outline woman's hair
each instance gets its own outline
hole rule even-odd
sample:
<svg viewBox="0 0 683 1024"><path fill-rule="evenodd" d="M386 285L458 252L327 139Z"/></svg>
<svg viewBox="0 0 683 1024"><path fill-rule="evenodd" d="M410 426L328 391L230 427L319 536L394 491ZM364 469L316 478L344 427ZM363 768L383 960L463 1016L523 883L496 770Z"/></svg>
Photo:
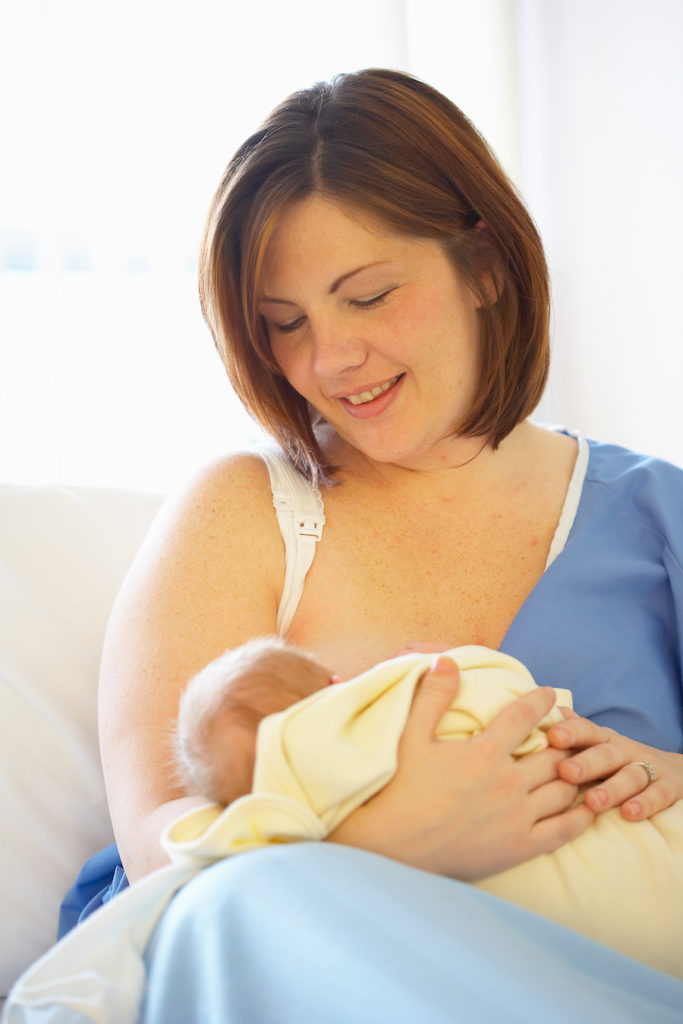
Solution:
<svg viewBox="0 0 683 1024"><path fill-rule="evenodd" d="M460 435L484 437L495 447L537 406L548 372L549 289L546 262L539 235L527 210L487 144L464 114L447 98L414 77L396 71L377 69L345 74L293 94L274 110L262 127L243 144L228 165L209 211L200 257L200 294L203 312L233 386L245 406L309 477L328 481L332 470L321 453L314 431L316 413L281 374L256 304L265 251L282 215L300 201L314 194L362 212L389 229L405 235L437 240L479 301L480 335L479 381L469 413L454 428Z"/></svg>

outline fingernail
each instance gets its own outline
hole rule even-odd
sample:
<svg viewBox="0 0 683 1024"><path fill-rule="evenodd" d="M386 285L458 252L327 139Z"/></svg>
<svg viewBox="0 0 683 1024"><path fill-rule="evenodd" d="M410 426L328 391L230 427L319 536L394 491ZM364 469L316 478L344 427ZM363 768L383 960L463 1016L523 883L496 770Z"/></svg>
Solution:
<svg viewBox="0 0 683 1024"><path fill-rule="evenodd" d="M598 806L602 807L606 805L607 801L607 795L605 791L601 789L596 789L592 791L592 799Z"/></svg>
<svg viewBox="0 0 683 1024"><path fill-rule="evenodd" d="M561 742L567 742L569 738L568 731L559 727L553 727L553 737L554 737Z"/></svg>
<svg viewBox="0 0 683 1024"><path fill-rule="evenodd" d="M431 667L431 672L434 674L452 674L455 668L455 665L452 659L438 655L432 660Z"/></svg>

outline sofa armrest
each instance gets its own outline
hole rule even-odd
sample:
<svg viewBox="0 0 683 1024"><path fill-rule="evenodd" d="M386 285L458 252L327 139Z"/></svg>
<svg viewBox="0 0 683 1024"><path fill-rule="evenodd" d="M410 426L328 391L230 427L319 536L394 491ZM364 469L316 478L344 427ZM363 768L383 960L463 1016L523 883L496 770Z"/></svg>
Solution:
<svg viewBox="0 0 683 1024"><path fill-rule="evenodd" d="M20 972L55 941L59 905L85 858L112 840L97 743L97 675L105 627L116 592L161 501L159 495L102 489L0 485L0 805L3 817L0 851L0 919L11 942L4 943L0 963L0 996L5 994Z"/></svg>

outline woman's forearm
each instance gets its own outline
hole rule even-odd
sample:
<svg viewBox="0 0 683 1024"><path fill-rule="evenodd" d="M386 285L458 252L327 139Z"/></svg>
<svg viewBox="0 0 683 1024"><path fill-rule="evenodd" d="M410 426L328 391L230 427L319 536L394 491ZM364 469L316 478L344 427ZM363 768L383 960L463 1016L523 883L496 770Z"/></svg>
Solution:
<svg viewBox="0 0 683 1024"><path fill-rule="evenodd" d="M169 863L169 858L161 844L161 835L172 821L184 814L207 803L206 798L195 796L186 796L161 804L145 817L141 817L136 828L134 841L117 837L117 844L126 876L131 883Z"/></svg>

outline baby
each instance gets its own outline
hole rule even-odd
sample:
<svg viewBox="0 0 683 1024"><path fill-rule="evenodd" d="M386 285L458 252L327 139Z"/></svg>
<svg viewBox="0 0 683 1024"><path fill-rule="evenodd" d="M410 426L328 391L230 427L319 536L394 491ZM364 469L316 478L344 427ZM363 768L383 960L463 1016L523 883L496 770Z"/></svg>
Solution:
<svg viewBox="0 0 683 1024"><path fill-rule="evenodd" d="M264 717L283 710L334 682L340 681L309 655L273 637L255 639L218 657L192 679L182 695L176 733L177 765L181 780L189 792L196 793L224 806L251 792L259 724Z"/></svg>
<svg viewBox="0 0 683 1024"><path fill-rule="evenodd" d="M339 686L328 685L339 680L311 658L276 639L255 640L216 659L190 682L181 700L176 739L178 767L187 788L221 805L191 811L170 825L161 839L172 860L204 862L274 843L324 839L349 814L388 783L396 769L398 743L417 684L434 656L417 652L392 659ZM626 823L617 807L600 815L586 832L557 850L475 883L478 887L574 929L657 968L683 976L683 803L679 803L643 822ZM460 669L460 690L435 732L439 738L466 738L486 727L500 710L537 684L518 660L483 647L469 646L448 652ZM554 708L514 753L517 757L547 747L546 730L562 716ZM557 691L560 703L571 705L568 691Z"/></svg>

